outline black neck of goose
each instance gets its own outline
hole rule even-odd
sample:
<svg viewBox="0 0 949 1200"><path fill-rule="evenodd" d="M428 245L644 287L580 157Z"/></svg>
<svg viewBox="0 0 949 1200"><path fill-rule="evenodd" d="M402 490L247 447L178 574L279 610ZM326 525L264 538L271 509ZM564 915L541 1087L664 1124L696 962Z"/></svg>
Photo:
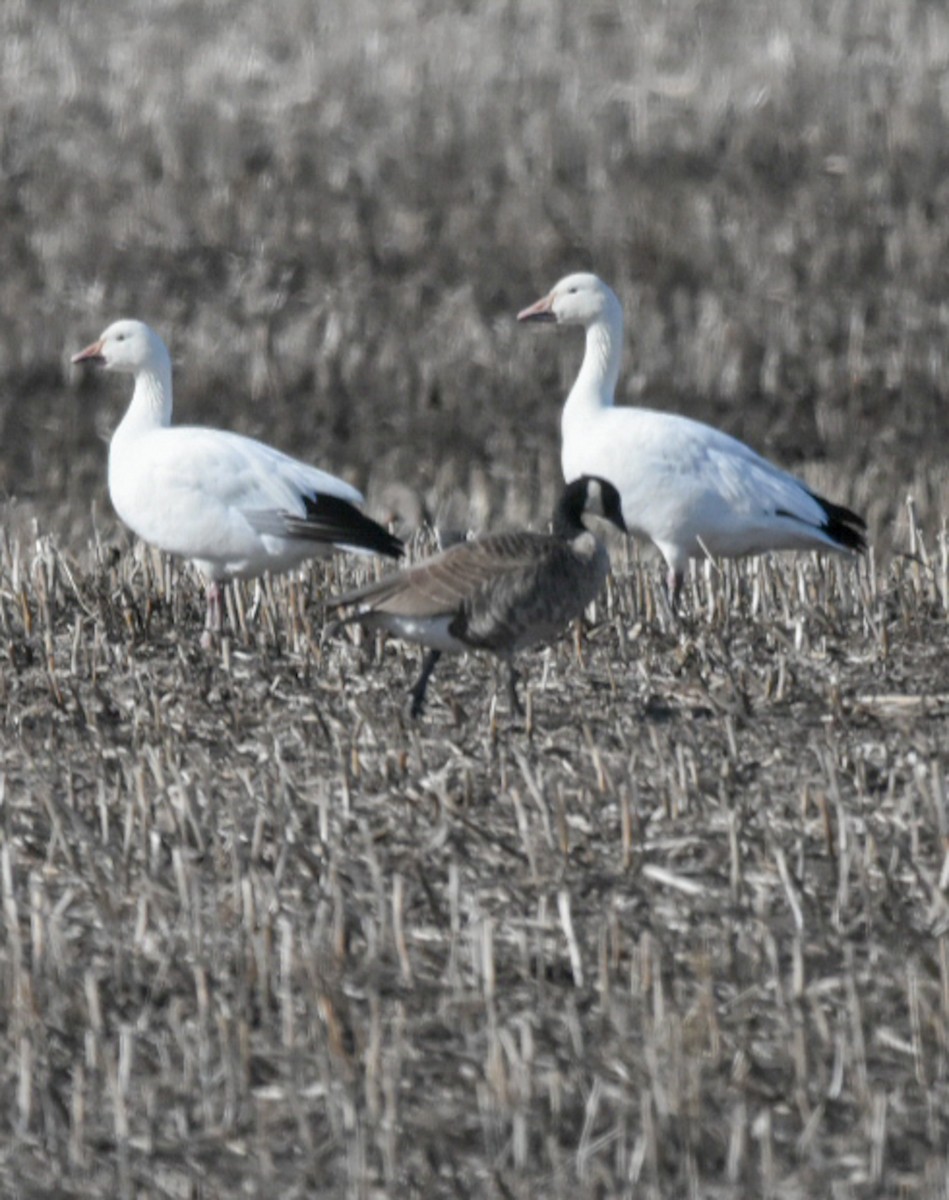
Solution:
<svg viewBox="0 0 949 1200"><path fill-rule="evenodd" d="M553 517L553 535L568 541L585 530L582 519L587 499L587 479L581 478L567 485L559 498Z"/></svg>

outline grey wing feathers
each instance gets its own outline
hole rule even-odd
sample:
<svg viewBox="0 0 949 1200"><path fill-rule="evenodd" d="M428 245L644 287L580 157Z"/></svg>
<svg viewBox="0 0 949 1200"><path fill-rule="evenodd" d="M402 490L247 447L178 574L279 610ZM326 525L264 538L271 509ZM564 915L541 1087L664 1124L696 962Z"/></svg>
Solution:
<svg viewBox="0 0 949 1200"><path fill-rule="evenodd" d="M418 618L442 616L457 612L481 590L496 587L499 579L515 571L526 570L550 553L551 545L560 545L547 535L524 532L499 534L456 545L426 561L381 580L333 598L328 602L330 607L357 606L361 612L384 612L394 615Z"/></svg>

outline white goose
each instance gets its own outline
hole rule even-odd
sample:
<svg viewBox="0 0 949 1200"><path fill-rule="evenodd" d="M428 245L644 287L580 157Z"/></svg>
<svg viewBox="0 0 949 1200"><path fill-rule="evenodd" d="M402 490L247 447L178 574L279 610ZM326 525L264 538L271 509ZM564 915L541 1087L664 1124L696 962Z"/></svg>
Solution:
<svg viewBox="0 0 949 1200"><path fill-rule="evenodd" d="M135 376L132 400L110 443L108 476L110 496L118 515L138 536L161 549L191 560L207 580L207 637L221 629L221 584L227 580L283 571L312 556L330 554L333 549L401 556L401 542L354 507L363 499L358 491L342 480L288 456L260 442L235 433L195 426L172 427L172 376L170 356L162 339L143 322L125 319L111 324L97 341L72 357L72 362L93 364Z"/></svg>
<svg viewBox="0 0 949 1200"><path fill-rule="evenodd" d="M633 407L613 407L623 344L623 311L615 293L594 274L576 273L561 279L549 294L518 314L518 320L582 325L587 332L584 360L562 413L562 467L566 481L587 473L611 479L621 493L624 518L630 532L652 540L666 560L671 603L675 609L688 559L705 556L734 557L774 550L828 549L856 552L866 549L865 520L847 508L824 499L791 475L772 465L742 442L701 422L679 415Z"/></svg>

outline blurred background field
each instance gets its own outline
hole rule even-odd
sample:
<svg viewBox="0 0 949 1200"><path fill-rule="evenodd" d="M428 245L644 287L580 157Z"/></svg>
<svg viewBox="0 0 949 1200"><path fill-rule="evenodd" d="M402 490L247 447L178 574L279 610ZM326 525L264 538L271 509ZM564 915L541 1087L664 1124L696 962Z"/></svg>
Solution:
<svg viewBox="0 0 949 1200"><path fill-rule="evenodd" d="M557 486L558 409L581 352L577 340L518 329L512 315L570 269L593 268L616 287L627 308L627 353L619 399L688 412L722 426L867 515L878 547L905 546L904 497L912 491L923 527L935 529L947 509L949 295L945 262L949 152L949 13L933 2L792 3L551 3L541 0L445 4L413 0L281 3L39 3L11 0L0 15L0 306L0 490L48 527L83 541L92 499L108 527L103 445L127 398L120 385L79 378L67 356L120 314L143 317L166 337L175 354L179 420L228 423L348 474L376 498L395 479L416 489L433 517L446 505L472 523L541 518Z"/></svg>
<svg viewBox="0 0 949 1200"><path fill-rule="evenodd" d="M19 1198L433 1197L949 1198L949 669L949 339L949 9L933 0L462 0L281 0L5 0L0 15L0 1195ZM573 269L593 268L618 290L628 317L619 399L690 413L728 430L868 518L875 554L865 567L810 557L700 569L689 583L689 619L672 629L662 613L656 562L614 544L616 573L582 643L567 639L524 662L531 728L495 706L493 666L475 658L440 667L425 721L409 724L401 710L419 655L394 643L322 636L323 594L374 569L348 559L231 594L231 634L216 656L197 649L203 601L192 572L132 543L107 502L105 445L128 399L127 382L71 369L68 357L119 315L147 319L173 348L178 418L258 435L362 486L376 515L475 528L546 521L559 483L559 411L581 353L578 336L518 328L515 312Z"/></svg>

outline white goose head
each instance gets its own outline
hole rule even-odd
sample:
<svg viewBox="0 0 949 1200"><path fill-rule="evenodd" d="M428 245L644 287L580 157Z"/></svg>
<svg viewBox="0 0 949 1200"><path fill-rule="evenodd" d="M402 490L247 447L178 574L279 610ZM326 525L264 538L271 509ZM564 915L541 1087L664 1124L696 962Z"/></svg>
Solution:
<svg viewBox="0 0 949 1200"><path fill-rule="evenodd" d="M151 371L163 374L170 373L170 358L164 342L151 328L141 321L130 319L121 319L110 325L101 335L98 340L73 356L72 363L88 363L124 373L137 374L142 371Z"/></svg>
<svg viewBox="0 0 949 1200"><path fill-rule="evenodd" d="M518 314L518 321L551 322L562 324L577 324L587 328L602 321L612 324L622 320L620 304L612 290L594 274L582 272L569 275L560 280L547 295Z"/></svg>

